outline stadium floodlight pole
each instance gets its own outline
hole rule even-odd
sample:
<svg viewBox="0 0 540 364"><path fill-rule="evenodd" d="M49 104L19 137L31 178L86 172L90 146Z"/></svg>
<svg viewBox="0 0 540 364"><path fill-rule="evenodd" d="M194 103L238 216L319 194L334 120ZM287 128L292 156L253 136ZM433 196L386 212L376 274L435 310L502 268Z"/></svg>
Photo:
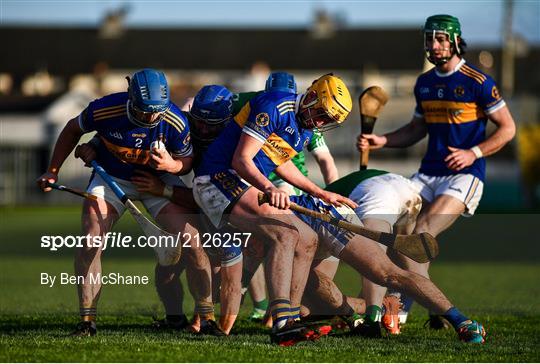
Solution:
<svg viewBox="0 0 540 364"><path fill-rule="evenodd" d="M81 197L93 200L97 200L96 196L86 192L68 187L60 184L49 182L46 183L47 186L60 191L68 192Z"/></svg>
<svg viewBox="0 0 540 364"><path fill-rule="evenodd" d="M389 97L387 93L379 86L371 86L362 92L358 100L361 119L361 134L371 134L373 130L376 121L382 109L388 101ZM369 149L364 152L360 152L360 170L365 170L367 168L369 157Z"/></svg>
<svg viewBox="0 0 540 364"><path fill-rule="evenodd" d="M175 264L179 261L181 254L182 243L175 240L177 236L167 232L157 226L146 217L127 196L115 180L94 160L90 163L94 169L113 191L115 194L121 201L139 225L147 237L153 236L157 237L164 236L170 238L165 240L170 244L176 242L175 246L168 246L168 244L164 246L158 245L153 247L160 265L167 266Z"/></svg>
<svg viewBox="0 0 540 364"><path fill-rule="evenodd" d="M418 234L405 235L397 234L393 234L372 230L359 225L350 223L344 220L337 219L327 214L312 210L291 202L290 209L313 218L321 220L330 224L350 231L379 243L395 250L419 263L426 263L432 261L439 253L438 241L430 234L425 232ZM268 198L264 193L259 193L258 199L259 205L268 203Z"/></svg>

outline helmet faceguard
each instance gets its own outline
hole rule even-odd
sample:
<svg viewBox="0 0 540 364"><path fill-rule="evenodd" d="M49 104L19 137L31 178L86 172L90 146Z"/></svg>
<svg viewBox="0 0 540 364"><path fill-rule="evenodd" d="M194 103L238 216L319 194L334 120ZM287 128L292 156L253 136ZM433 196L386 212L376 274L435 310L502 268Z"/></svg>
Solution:
<svg viewBox="0 0 540 364"><path fill-rule="evenodd" d="M432 63L436 65L441 65L447 63L454 54L460 55L462 52L460 48L461 34L461 29L459 21L457 18L449 15L434 15L427 18L424 28L424 46L426 53L426 58ZM428 47L428 41L435 42L437 34L446 34L451 45L450 53L449 57L436 58L431 54L432 48Z"/></svg>
<svg viewBox="0 0 540 364"><path fill-rule="evenodd" d="M314 81L302 97L297 115L297 119L300 125L306 129L317 129L322 132L330 130L341 125L345 120L352 108L352 100L347 88L341 79L329 73Z"/></svg>
<svg viewBox="0 0 540 364"><path fill-rule="evenodd" d="M231 119L232 115L232 100L233 94L225 87L218 85L209 85L202 88L197 94L194 99L190 110L188 116L191 128L191 132L195 140L207 144L213 141L221 132Z"/></svg>
<svg viewBox="0 0 540 364"><path fill-rule="evenodd" d="M265 91L278 91L295 94L297 93L297 88L295 80L293 75L286 72L272 72L269 76L266 82Z"/></svg>
<svg viewBox="0 0 540 364"><path fill-rule="evenodd" d="M168 83L163 72L158 71L151 69L144 69L135 73L131 78L126 77L129 85L128 90L128 96L127 113L130 121L139 126L149 128L155 127L163 119L171 104L170 99Z"/></svg>

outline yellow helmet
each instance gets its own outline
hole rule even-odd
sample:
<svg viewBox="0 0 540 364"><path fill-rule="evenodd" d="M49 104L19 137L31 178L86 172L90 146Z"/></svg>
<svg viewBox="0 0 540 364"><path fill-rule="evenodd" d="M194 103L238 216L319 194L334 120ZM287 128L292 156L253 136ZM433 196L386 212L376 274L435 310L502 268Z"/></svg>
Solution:
<svg viewBox="0 0 540 364"><path fill-rule="evenodd" d="M297 117L302 127L309 129L317 128L321 131L326 131L340 125L345 120L352 109L352 100L349 92L346 86L342 80L330 73L325 75L314 81L307 90L300 103L299 110Z"/></svg>

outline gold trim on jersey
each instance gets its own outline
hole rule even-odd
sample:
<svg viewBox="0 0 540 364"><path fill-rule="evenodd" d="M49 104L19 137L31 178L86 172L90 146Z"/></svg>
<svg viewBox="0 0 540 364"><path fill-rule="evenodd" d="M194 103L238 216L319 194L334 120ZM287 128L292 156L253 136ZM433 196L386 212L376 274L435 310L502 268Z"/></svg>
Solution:
<svg viewBox="0 0 540 364"><path fill-rule="evenodd" d="M163 120L164 121L168 123L172 126L180 133L184 130L185 126L184 122L176 115L175 115L171 113L167 112Z"/></svg>
<svg viewBox="0 0 540 364"><path fill-rule="evenodd" d="M99 137L104 144L108 151L121 161L127 163L131 163L144 165L147 164L150 159L150 151L146 150L134 148L119 146L107 140L103 137Z"/></svg>
<svg viewBox="0 0 540 364"><path fill-rule="evenodd" d="M435 100L431 101L422 101L421 103L424 113L424 117L427 123L442 123L457 124L477 121L478 119L485 118L485 114L481 108L474 102L459 102L440 100Z"/></svg>
<svg viewBox="0 0 540 364"><path fill-rule="evenodd" d="M273 132L263 145L261 149L266 156L275 164L279 166L284 163L291 159L297 154L296 150L291 146L282 138Z"/></svg>
<svg viewBox="0 0 540 364"><path fill-rule="evenodd" d="M126 104L121 104L119 105L111 106L98 109L94 110L93 113L94 115L104 113L106 113L117 109L126 108Z"/></svg>
<svg viewBox="0 0 540 364"><path fill-rule="evenodd" d="M483 82L487 80L486 76L475 70L469 67L465 64L464 63L460 69L458 70L467 76L472 78L478 82L479 84L483 84Z"/></svg>
<svg viewBox="0 0 540 364"><path fill-rule="evenodd" d="M94 116L94 121L98 121L112 118L116 117L123 116L127 115L126 110L122 110L124 111L117 111L113 113L113 112L106 114L102 115Z"/></svg>
<svg viewBox="0 0 540 364"><path fill-rule="evenodd" d="M234 118L235 121L242 129L246 123L251 112L251 110L249 102L245 104Z"/></svg>

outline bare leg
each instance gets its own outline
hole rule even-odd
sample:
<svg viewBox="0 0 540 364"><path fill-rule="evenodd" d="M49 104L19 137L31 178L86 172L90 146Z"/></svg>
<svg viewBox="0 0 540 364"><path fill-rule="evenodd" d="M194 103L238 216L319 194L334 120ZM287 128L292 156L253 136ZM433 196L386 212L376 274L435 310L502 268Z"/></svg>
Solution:
<svg viewBox="0 0 540 364"><path fill-rule="evenodd" d="M83 283L77 285L82 321L94 321L95 319L97 305L101 291L101 283L91 283L90 276L95 276L102 273L101 260L102 248L85 246L76 249L74 266L76 275L84 278ZM97 200L84 200L82 215L82 229L83 235L89 235L92 237L104 236L118 219L118 215L114 207L99 197Z"/></svg>
<svg viewBox="0 0 540 364"><path fill-rule="evenodd" d="M387 288L379 285L372 282L368 279L362 275L362 294L366 302L366 306L374 306L382 307L382 302L386 292ZM361 221L366 227L375 230L391 233L392 231L391 227L389 223L383 220L371 218L366 218ZM386 247L381 244L378 244L382 252L386 252Z"/></svg>
<svg viewBox="0 0 540 364"><path fill-rule="evenodd" d="M270 300L283 299L290 301L297 300L298 305L304 290L308 272L316 247L316 234L288 210L278 210L268 205L259 206L257 200L258 190L254 188L249 188L235 205L231 212L230 221L233 225L244 231L253 233L258 240L268 242L270 247L265 266L266 276L273 278L268 282ZM295 251L300 240L303 251L295 256ZM282 325L281 321L278 326Z"/></svg>
<svg viewBox="0 0 540 364"><path fill-rule="evenodd" d="M157 216L156 221L167 231L174 234L181 233L192 238L187 246L182 252L185 260L187 280L189 289L195 301L195 313L199 315L204 319L214 319L214 314L212 298L211 268L209 260L201 245L196 243L194 238L198 233L196 222L196 217L192 211L172 203L170 203L163 207ZM180 289L180 282L177 278L174 283L169 283L175 285L177 290Z"/></svg>
<svg viewBox="0 0 540 364"><path fill-rule="evenodd" d="M376 243L370 240L357 235L350 241L340 255L341 259L356 269L359 273L375 283L384 286L401 291L412 297L418 302L435 313L442 314L448 311L452 305L439 289L430 280L411 272L405 271L394 265Z"/></svg>

